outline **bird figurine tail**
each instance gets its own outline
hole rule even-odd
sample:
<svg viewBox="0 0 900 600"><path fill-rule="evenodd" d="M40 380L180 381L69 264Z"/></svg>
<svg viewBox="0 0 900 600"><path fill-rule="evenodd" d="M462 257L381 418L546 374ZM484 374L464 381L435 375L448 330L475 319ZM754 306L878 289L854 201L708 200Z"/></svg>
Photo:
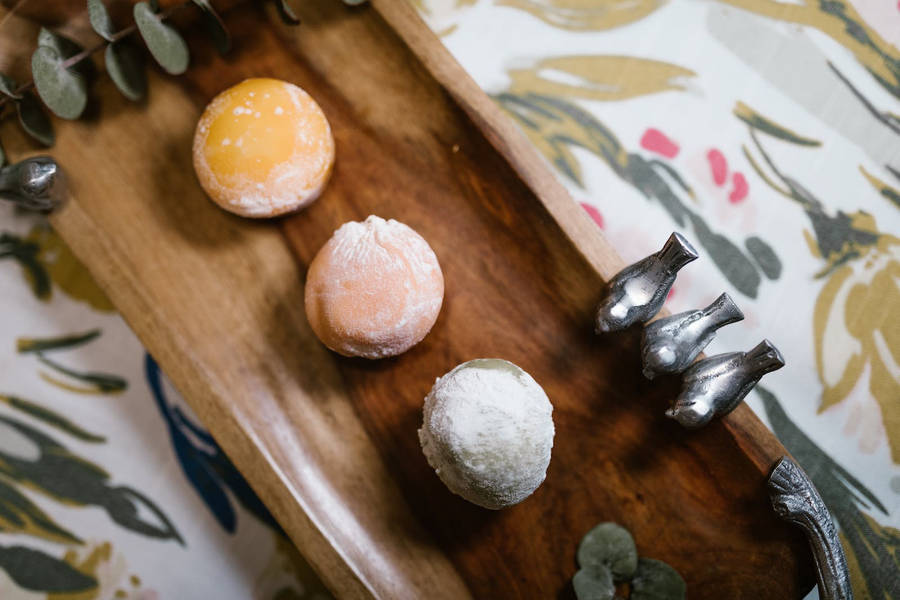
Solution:
<svg viewBox="0 0 900 600"><path fill-rule="evenodd" d="M785 361L779 350L768 340L765 339L745 354L744 361L744 368L749 372L757 379L766 373L777 370L785 366Z"/></svg>
<svg viewBox="0 0 900 600"><path fill-rule="evenodd" d="M668 239L663 247L656 255L658 259L668 273L674 274L684 266L700 256L697 252L684 236L677 232L673 232Z"/></svg>
<svg viewBox="0 0 900 600"><path fill-rule="evenodd" d="M739 308L727 293L722 293L717 299L703 310L704 316L711 319L716 329L720 328L725 325L740 321L744 319L744 315Z"/></svg>

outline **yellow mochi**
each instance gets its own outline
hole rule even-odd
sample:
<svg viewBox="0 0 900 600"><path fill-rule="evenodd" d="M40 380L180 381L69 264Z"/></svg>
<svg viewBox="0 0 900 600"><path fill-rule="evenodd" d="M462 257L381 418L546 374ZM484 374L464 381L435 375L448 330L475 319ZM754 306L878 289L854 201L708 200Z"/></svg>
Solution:
<svg viewBox="0 0 900 600"><path fill-rule="evenodd" d="M334 163L335 145L329 124L321 108L304 90L290 83L270 78L255 78L246 80L222 92L211 101L198 122L193 143L193 159L195 171L203 188L212 200L227 210L247 217L271 217L300 209L311 203L319 196L329 177Z"/></svg>

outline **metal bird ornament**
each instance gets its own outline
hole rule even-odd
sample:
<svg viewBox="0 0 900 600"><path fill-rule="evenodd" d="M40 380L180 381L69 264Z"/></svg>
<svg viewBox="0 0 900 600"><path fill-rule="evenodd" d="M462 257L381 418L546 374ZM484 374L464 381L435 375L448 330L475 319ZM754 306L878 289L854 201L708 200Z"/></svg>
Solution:
<svg viewBox="0 0 900 600"><path fill-rule="evenodd" d="M20 207L28 210L45 211L53 209L61 203L64 192L64 183L62 171L54 159L48 156L35 156L21 161L17 163L0 168L0 198L10 201Z"/></svg>
<svg viewBox="0 0 900 600"><path fill-rule="evenodd" d="M674 419L687 428L698 428L707 424L713 417L725 415L733 410L744 398L764 374L782 368L785 363L781 354L768 340L765 340L746 353L741 352L721 354L699 361L686 371L683 377L682 390L673 407L666 411L666 416Z"/></svg>
<svg viewBox="0 0 900 600"><path fill-rule="evenodd" d="M654 316L662 306L679 270L688 263L698 258L698 253L681 234L673 232L661 250L627 267L613 277L608 286L608 294L598 307L596 316L595 329L597 333L622 330L637 322L645 322Z"/></svg>
<svg viewBox="0 0 900 600"><path fill-rule="evenodd" d="M712 303L704 309L684 312L664 318L649 324L644 329L641 346L644 374L649 380L662 373L679 373L686 370L703 349L712 341L718 329L728 324L742 320L744 315L727 293L723 293Z"/></svg>

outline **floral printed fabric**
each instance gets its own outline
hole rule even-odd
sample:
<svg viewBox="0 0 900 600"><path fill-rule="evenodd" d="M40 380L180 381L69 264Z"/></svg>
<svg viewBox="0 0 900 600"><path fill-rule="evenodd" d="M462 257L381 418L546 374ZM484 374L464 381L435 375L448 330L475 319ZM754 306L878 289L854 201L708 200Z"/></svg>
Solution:
<svg viewBox="0 0 900 600"><path fill-rule="evenodd" d="M327 592L255 495L164 377L82 266L40 217L15 212L6 204L0 205L0 376L0 597L4 600L74 600L202 598L281 600L326 598Z"/></svg>
<svg viewBox="0 0 900 600"><path fill-rule="evenodd" d="M699 249L702 259L682 270L667 305L673 313L705 306L724 290L743 308L746 320L721 330L707 353L746 350L767 337L784 353L788 367L767 376L748 401L810 474L840 526L857 598L900 598L900 203L900 5L892 0L703 0L684 2L657 0L423 0L419 9L458 60L521 128L628 263L655 251L673 229L682 232Z"/></svg>
<svg viewBox="0 0 900 600"><path fill-rule="evenodd" d="M767 336L783 351L789 366L766 378L748 400L811 475L840 525L857 598L900 599L900 141L900 7L894 1L734 0L419 0L414 2L460 62L522 129L628 262L654 251L673 229L693 240L703 258L682 271L667 306L674 312L705 306L724 289L745 311L746 321L721 330L709 353L748 349ZM205 598L321 598L326 592L259 501L170 385L91 279L42 219L0 207L0 567L0 597L5 599Z"/></svg>

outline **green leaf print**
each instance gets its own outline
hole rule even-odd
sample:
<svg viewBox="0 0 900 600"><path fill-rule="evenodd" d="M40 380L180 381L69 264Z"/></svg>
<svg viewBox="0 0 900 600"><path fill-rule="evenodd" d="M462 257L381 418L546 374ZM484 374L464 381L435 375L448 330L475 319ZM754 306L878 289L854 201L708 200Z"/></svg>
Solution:
<svg viewBox="0 0 900 600"><path fill-rule="evenodd" d="M37 506L14 487L0 478L0 530L9 533L22 533L53 542L81 544L82 540L69 531L56 523Z"/></svg>
<svg viewBox="0 0 900 600"><path fill-rule="evenodd" d="M519 95L504 93L494 98L522 127L529 138L551 162L578 185L582 185L580 166L570 148L575 146L584 148L601 158L620 178L635 188L647 199L656 200L680 228L690 226L696 239L716 266L736 290L751 298L756 298L761 281L760 267L737 245L723 235L713 230L699 213L695 212L678 195L679 188L692 197L693 192L672 166L655 159L649 160L636 153L627 151L612 132L591 114L565 99L530 93ZM769 272L776 273L773 267Z"/></svg>
<svg viewBox="0 0 900 600"><path fill-rule="evenodd" d="M0 416L0 426L5 426L9 433L0 437L0 474L17 483L33 489L62 503L77 506L94 506L104 509L111 519L122 527L146 536L183 542L180 535L166 515L149 498L128 486L111 486L109 474L99 466L73 454L54 439L11 417Z"/></svg>
<svg viewBox="0 0 900 600"><path fill-rule="evenodd" d="M0 395L0 403L4 403L15 409L19 410L55 428L63 431L85 442L100 443L107 441L105 437L87 431L58 413L31 401L13 396Z"/></svg>
<svg viewBox="0 0 900 600"><path fill-rule="evenodd" d="M96 588L98 584L96 579L79 571L64 561L53 557L39 551L22 546L0 546L0 566L16 584L25 589L38 592L61 593L85 592Z"/></svg>
<svg viewBox="0 0 900 600"><path fill-rule="evenodd" d="M128 388L127 380L117 375L95 372L80 372L62 365L38 353L38 359L44 364L60 373L86 384L88 388L77 388L55 379L44 377L50 382L71 391L108 394L113 393L119 393Z"/></svg>
<svg viewBox="0 0 900 600"><path fill-rule="evenodd" d="M73 348L98 338L101 332L98 328L84 333L74 334L50 338L18 338L16 342L17 352L21 353L38 352L61 349Z"/></svg>
<svg viewBox="0 0 900 600"><path fill-rule="evenodd" d="M33 293L39 298L44 300L49 299L51 292L50 278L43 266L37 258L41 248L35 243L26 241L19 237L8 233L2 233L0 237L0 259L10 258L18 262L31 286Z"/></svg>

